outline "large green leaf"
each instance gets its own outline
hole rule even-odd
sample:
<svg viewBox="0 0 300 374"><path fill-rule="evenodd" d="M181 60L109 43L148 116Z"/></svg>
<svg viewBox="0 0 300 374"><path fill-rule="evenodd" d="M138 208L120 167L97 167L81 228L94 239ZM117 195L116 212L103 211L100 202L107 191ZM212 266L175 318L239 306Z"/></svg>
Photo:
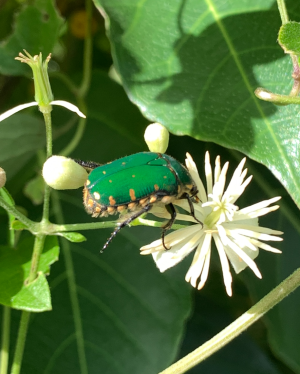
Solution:
<svg viewBox="0 0 300 374"><path fill-rule="evenodd" d="M39 312L51 309L51 300L49 287L44 274L49 274L50 270L50 265L58 259L59 248L55 237L48 237L45 242L43 252L41 256L38 269L39 273L37 279L29 284L25 284L29 275L31 264L31 259L33 248L34 238L30 237L22 241L16 250L8 247L0 246L0 301L3 305L10 306L16 309Z"/></svg>
<svg viewBox="0 0 300 374"><path fill-rule="evenodd" d="M6 171L8 178L14 175L17 171L21 169L22 167L37 150L42 149L45 143L45 128L42 120L32 115L24 114L14 114L14 115L6 119L0 123L0 165Z"/></svg>
<svg viewBox="0 0 300 374"><path fill-rule="evenodd" d="M125 139L123 140L145 148L146 146L143 140L143 134L148 121L144 118L136 107L129 102L123 87L107 76L107 74L100 71L94 71L93 74L90 88L87 99L88 105L88 114L90 118L95 118L101 123L115 131ZM110 145L110 142L105 141L106 144Z"/></svg>
<svg viewBox="0 0 300 374"><path fill-rule="evenodd" d="M0 72L3 74L12 75L29 74L29 67L13 59L25 49L32 55L43 53L45 58L52 50L59 37L59 31L62 24L62 20L55 9L54 4L52 0L37 0L32 4L24 6L16 17L13 33L0 45Z"/></svg>
<svg viewBox="0 0 300 374"><path fill-rule="evenodd" d="M68 247L63 249L63 260L51 272L50 286L52 295L53 311L35 316L28 335L28 343L30 348L24 358L24 372L77 374L84 372L84 366L89 373L133 373L154 374L170 364L174 358L183 330L183 325L190 310L190 287L184 281L182 269L177 268L165 275L159 275L151 258L146 258L139 255L139 240L136 235L140 228L127 229L126 237L120 234L104 254L98 254L108 234L102 230L87 233L88 242L85 246L71 244L71 253ZM151 241L150 237L144 228L143 238ZM68 211L74 214L74 210L69 206ZM75 275L75 284L72 278L73 270ZM37 354L31 355L32 350Z"/></svg>
<svg viewBox="0 0 300 374"><path fill-rule="evenodd" d="M298 173L299 156L297 151L299 128L299 108L295 106L278 107L258 100L253 93L258 86L262 86L275 92L287 94L292 86L291 78L292 68L289 56L285 56L276 41L281 20L274 1L246 0L242 2L238 0L226 2L222 0L188 1L175 0L171 2L164 0L141 1L137 0L95 0L96 5L102 6L107 17L107 24L112 46L115 63L129 96L149 119L161 122L177 135L187 134L198 139L215 142L224 146L239 150L267 166L289 191L296 203L300 206L300 193ZM287 1L287 9L293 14L299 14L300 3Z"/></svg>

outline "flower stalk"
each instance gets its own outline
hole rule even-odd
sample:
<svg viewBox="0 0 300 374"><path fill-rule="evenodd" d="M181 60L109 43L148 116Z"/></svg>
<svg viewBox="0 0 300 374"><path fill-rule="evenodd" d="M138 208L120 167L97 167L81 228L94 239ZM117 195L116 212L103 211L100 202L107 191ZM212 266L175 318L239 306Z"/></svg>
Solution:
<svg viewBox="0 0 300 374"><path fill-rule="evenodd" d="M198 348L180 360L158 374L181 374L186 372L204 360L223 347L248 328L298 287L300 286L300 269L297 270L276 287L246 312L237 319L218 334Z"/></svg>

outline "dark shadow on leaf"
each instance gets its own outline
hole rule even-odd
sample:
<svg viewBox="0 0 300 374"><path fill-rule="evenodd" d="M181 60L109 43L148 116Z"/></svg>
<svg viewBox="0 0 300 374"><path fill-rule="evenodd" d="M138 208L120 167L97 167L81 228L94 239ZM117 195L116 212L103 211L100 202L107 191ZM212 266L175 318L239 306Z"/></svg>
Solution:
<svg viewBox="0 0 300 374"><path fill-rule="evenodd" d="M178 28L181 34L174 44L174 56L170 56L165 65L163 76L159 78L147 81L136 78L138 70L137 63L126 48L118 40L118 59L127 65L122 67L122 72L126 79L125 86L130 95L134 93L134 100L142 109L148 118L162 122L173 132L180 135L187 134L201 140L210 141L245 152L249 152L253 147L256 130L252 124L253 119L261 119L263 127L268 117L273 115L279 109L272 104L261 101L255 97L254 90L263 83L257 80L257 70L261 71L268 68L269 64L285 56L283 52L277 43L277 33L281 23L278 11L274 5L271 10L229 16L222 19L218 25L215 21L198 35L193 35L186 32L181 25L185 10L183 1L178 20ZM270 84L267 88L279 93L288 93L291 87L276 84L272 67L269 68ZM168 75L168 63L171 67L170 59L177 59L180 64L181 72L172 75ZM148 86L141 91L140 86ZM152 92L160 92L154 96Z"/></svg>

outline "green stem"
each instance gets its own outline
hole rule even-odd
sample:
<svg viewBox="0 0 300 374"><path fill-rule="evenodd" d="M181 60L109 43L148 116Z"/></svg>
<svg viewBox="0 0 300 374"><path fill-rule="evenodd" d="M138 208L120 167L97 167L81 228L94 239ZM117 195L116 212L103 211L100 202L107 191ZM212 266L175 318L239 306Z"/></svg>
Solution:
<svg viewBox="0 0 300 374"><path fill-rule="evenodd" d="M45 123L46 133L46 144L47 152L46 154L48 159L52 154L52 125L51 116L51 112L47 113L43 113Z"/></svg>
<svg viewBox="0 0 300 374"><path fill-rule="evenodd" d="M69 242L65 240L61 240L61 245L63 252L65 260L67 275L70 296L73 314L76 336L78 355L79 359L80 371L83 374L88 374L87 364L85 351L83 331L81 319L80 308L77 291L75 274L72 256L70 248ZM58 222L63 222L63 214L61 206L57 192L53 192L53 202L56 218Z"/></svg>
<svg viewBox="0 0 300 374"><path fill-rule="evenodd" d="M263 88L257 88L254 93L259 99L270 102L279 105L300 104L300 97L291 96L287 95L282 95L273 93Z"/></svg>
<svg viewBox="0 0 300 374"><path fill-rule="evenodd" d="M36 279L38 271L39 262L41 254L43 250L45 240L46 236L44 235L37 235L35 238L34 246L31 261L31 266L30 273L28 279L28 283L32 282Z"/></svg>
<svg viewBox="0 0 300 374"><path fill-rule="evenodd" d="M10 330L10 323L11 311L10 307L5 306L3 307L2 328L2 337L1 346L0 367L0 374L6 374L7 372L8 366L9 352Z"/></svg>
<svg viewBox="0 0 300 374"><path fill-rule="evenodd" d="M49 186L45 183L44 192L44 199L43 212L43 216L41 224L43 226L48 226L49 222L49 212L50 206L49 208L50 202L50 194L51 190Z"/></svg>
<svg viewBox="0 0 300 374"><path fill-rule="evenodd" d="M77 224L64 224L60 225L56 224L51 224L47 226L47 234L53 234L61 232L79 231L86 230L100 229L109 228L115 228L118 222L115 221L110 221L106 222L97 222ZM162 222L159 222L141 219L139 218L136 222L132 223L132 226L144 226L161 227L166 223ZM180 229L186 227L186 226L178 224L173 224L172 229Z"/></svg>
<svg viewBox="0 0 300 374"><path fill-rule="evenodd" d="M24 311L23 311L21 315L21 319L19 328L18 335L17 343L14 356L11 372L11 374L19 374L21 369L21 365L23 356L24 349L26 338L30 316L30 312Z"/></svg>
<svg viewBox="0 0 300 374"><path fill-rule="evenodd" d="M285 0L277 0L278 7L282 22L283 25L289 22L289 19L285 3Z"/></svg>
<svg viewBox="0 0 300 374"><path fill-rule="evenodd" d="M299 268L252 307L245 313L228 326L218 334L198 348L183 358L160 373L161 374L180 374L186 372L207 358L227 344L244 331L277 304L292 292L300 285L300 268Z"/></svg>
<svg viewBox="0 0 300 374"><path fill-rule="evenodd" d="M0 206L4 208L5 210L16 218L20 221L27 226L30 231L34 231L36 227L37 224L26 217L13 206L9 205L1 196L0 199Z"/></svg>
<svg viewBox="0 0 300 374"><path fill-rule="evenodd" d="M78 93L81 98L84 98L88 91L90 84L91 77L92 57L92 38L91 34L92 14L92 0L86 0L86 14L87 18L86 27L86 34L84 48L83 72L83 77L80 88Z"/></svg>
<svg viewBox="0 0 300 374"><path fill-rule="evenodd" d="M82 112L87 113L87 109L84 100L83 100L89 90L91 78L92 60L92 37L91 33L92 15L92 0L86 0L86 13L87 17L86 30L86 34L84 47L83 68L83 75L81 84L78 90L75 90L73 85L69 83L69 86L75 94L77 98L79 108ZM86 123L86 119L80 118L78 126L75 134L73 138L69 143L60 153L61 155L66 156L72 153L79 143L83 135L85 128Z"/></svg>
<svg viewBox="0 0 300 374"><path fill-rule="evenodd" d="M11 374L19 374L20 372L26 338L28 328L28 324L30 316L30 312L23 311L21 317L16 346L12 367ZM35 238L34 246L31 261L31 266L29 276L26 282L30 283L34 281L37 276L40 258L42 253L46 236L45 234L38 234ZM43 114L45 122L46 134L46 154L49 158L52 154L52 133L51 112ZM49 224L49 207L50 191L50 187L45 185L44 204L43 214L41 222L39 226L45 229Z"/></svg>

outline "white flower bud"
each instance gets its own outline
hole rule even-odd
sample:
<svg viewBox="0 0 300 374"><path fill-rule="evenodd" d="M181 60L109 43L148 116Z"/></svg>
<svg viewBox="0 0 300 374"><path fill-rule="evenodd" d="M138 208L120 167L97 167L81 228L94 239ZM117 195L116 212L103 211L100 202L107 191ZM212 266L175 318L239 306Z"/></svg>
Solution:
<svg viewBox="0 0 300 374"><path fill-rule="evenodd" d="M5 170L0 167L0 188L4 187L6 182L6 174Z"/></svg>
<svg viewBox="0 0 300 374"><path fill-rule="evenodd" d="M71 189L76 189L83 186L88 177L87 171L73 160L69 158L62 156L52 156L44 163L43 170L42 174L45 181L49 186L53 188L58 190Z"/></svg>
<svg viewBox="0 0 300 374"><path fill-rule="evenodd" d="M151 152L165 153L167 149L169 141L169 133L167 129L162 125L159 123L154 123L149 125L146 129L144 136L144 138Z"/></svg>

